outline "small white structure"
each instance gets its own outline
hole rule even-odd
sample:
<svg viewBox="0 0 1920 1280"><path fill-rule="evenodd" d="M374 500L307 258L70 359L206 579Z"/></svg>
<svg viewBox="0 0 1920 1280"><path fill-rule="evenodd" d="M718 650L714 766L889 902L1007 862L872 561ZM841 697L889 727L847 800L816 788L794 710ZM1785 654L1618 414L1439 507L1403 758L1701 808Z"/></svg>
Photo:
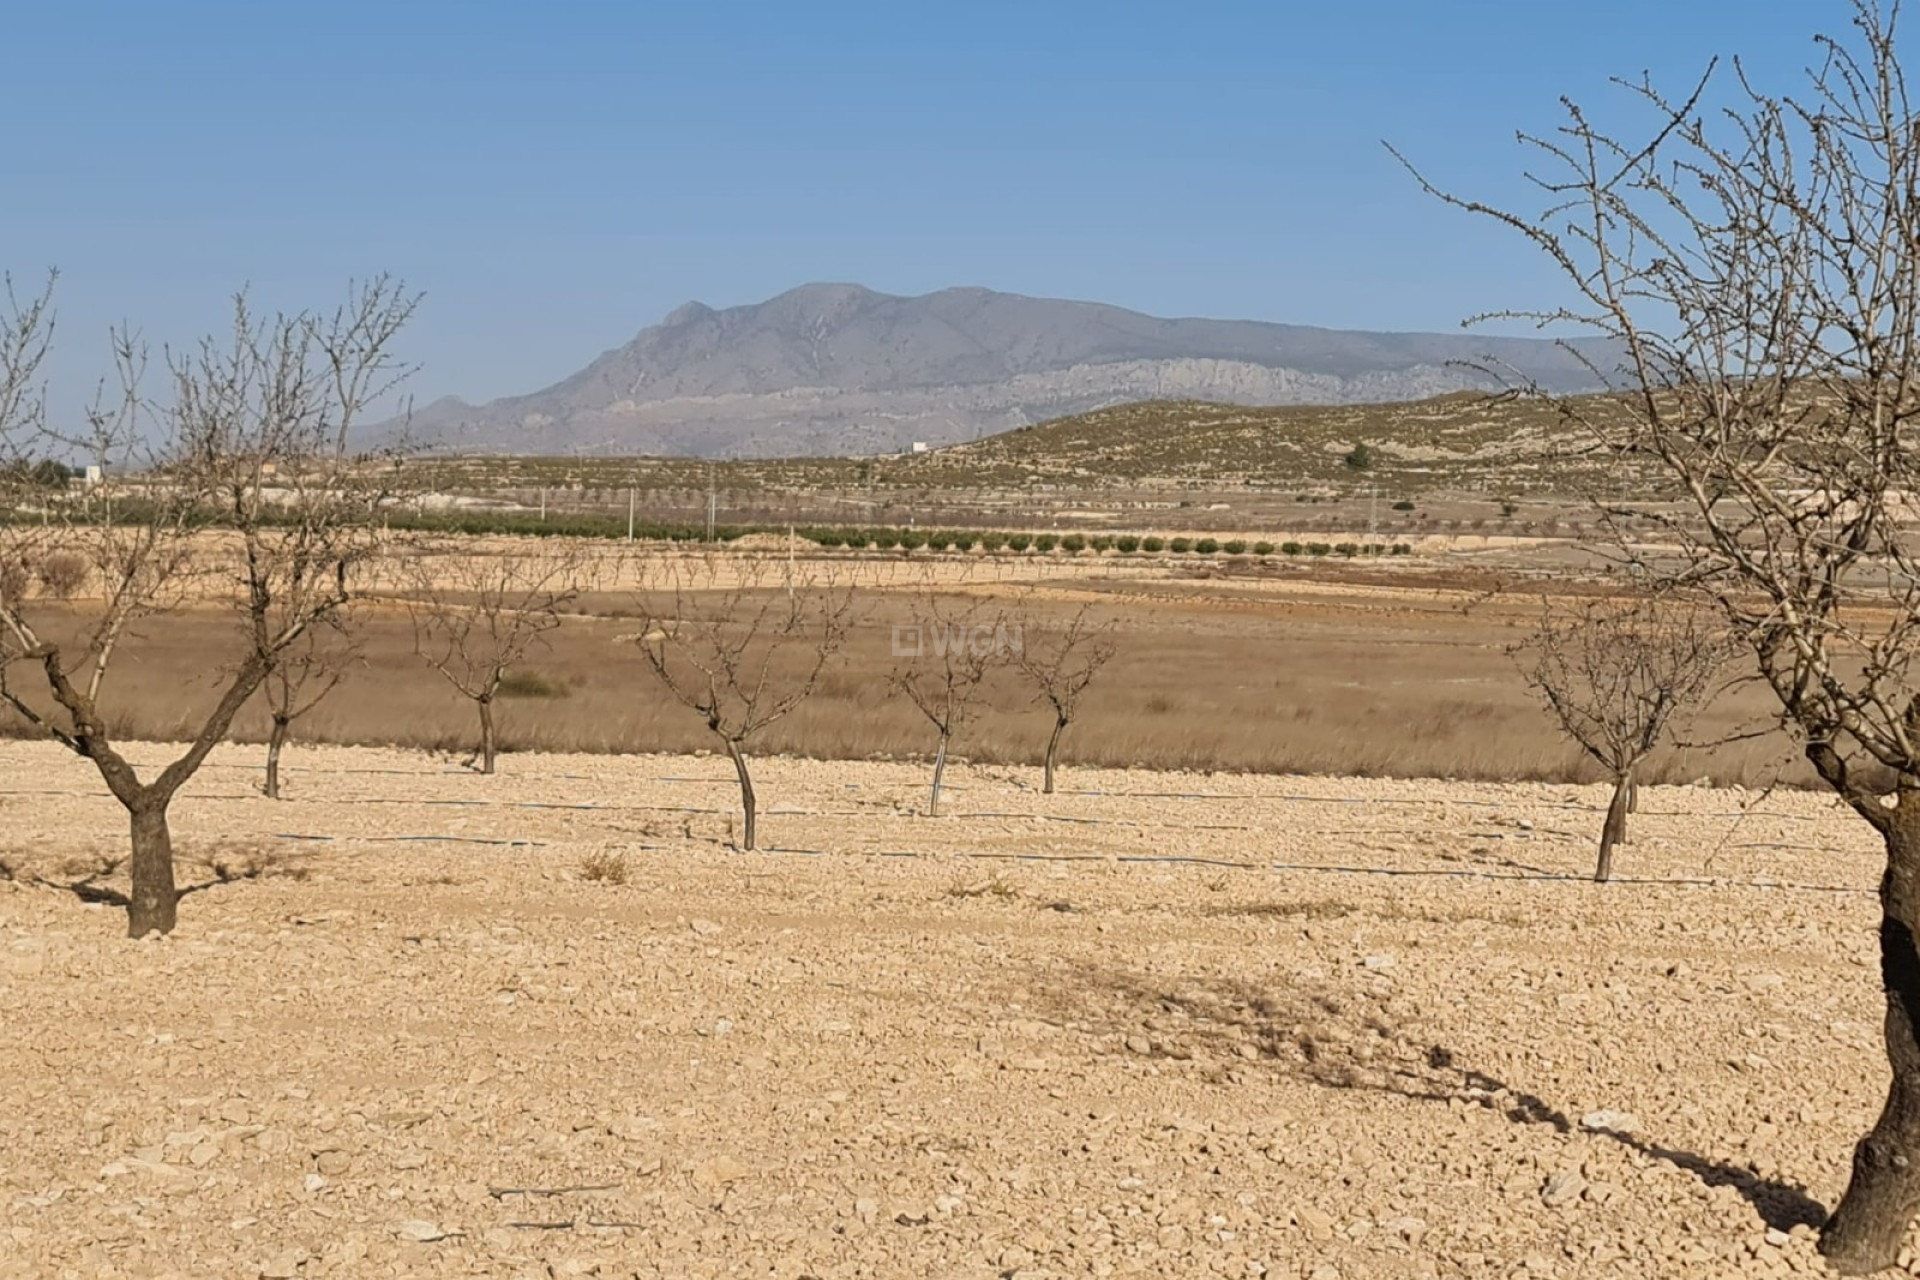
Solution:
<svg viewBox="0 0 1920 1280"><path fill-rule="evenodd" d="M95 487L102 483L105 477L104 466L97 464L89 464L85 470L85 484L89 487Z"/></svg>
<svg viewBox="0 0 1920 1280"><path fill-rule="evenodd" d="M929 447L928 443L920 441L913 441L910 446L910 452L915 454L929 452Z"/></svg>

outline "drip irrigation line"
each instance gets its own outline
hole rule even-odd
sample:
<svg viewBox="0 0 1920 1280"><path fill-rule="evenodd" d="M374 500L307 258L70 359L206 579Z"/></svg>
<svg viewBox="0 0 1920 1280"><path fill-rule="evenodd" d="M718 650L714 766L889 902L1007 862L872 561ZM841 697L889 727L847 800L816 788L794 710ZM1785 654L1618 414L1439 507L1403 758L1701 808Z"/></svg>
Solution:
<svg viewBox="0 0 1920 1280"><path fill-rule="evenodd" d="M1280 863L1268 865L1270 870L1412 878L1425 877L1522 881L1591 882L1591 876L1571 873L1523 872L1491 872L1447 869L1407 868L1377 868L1329 865ZM1608 883L1664 887L1736 887L1863 895L1877 893L1874 889L1840 885L1812 884L1766 880L1734 880L1710 878L1674 878L1615 876Z"/></svg>
<svg viewBox="0 0 1920 1280"><path fill-rule="evenodd" d="M452 843L511 848L548 848L547 842L542 841L511 839L496 839L447 835L357 836L340 836L299 833L274 833L273 838L277 839L304 842L401 843ZM651 846L663 850L666 846Z"/></svg>

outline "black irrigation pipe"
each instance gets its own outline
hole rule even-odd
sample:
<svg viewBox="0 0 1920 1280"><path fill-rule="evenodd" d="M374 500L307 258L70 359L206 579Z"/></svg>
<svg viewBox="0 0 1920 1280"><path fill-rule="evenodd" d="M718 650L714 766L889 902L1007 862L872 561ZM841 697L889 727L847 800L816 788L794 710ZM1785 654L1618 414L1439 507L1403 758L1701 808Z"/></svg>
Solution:
<svg viewBox="0 0 1920 1280"><path fill-rule="evenodd" d="M1282 863L1267 865L1270 870L1412 878L1420 877L1593 883L1591 876L1582 874L1533 872L1511 873L1443 869L1354 867L1350 866ZM1770 881L1733 880L1710 878L1674 878L1615 876L1607 883L1649 886L1773 889L1823 893L1864 895L1877 894L1877 889L1848 886Z"/></svg>
<svg viewBox="0 0 1920 1280"><path fill-rule="evenodd" d="M274 833L272 838L284 840L308 842L387 843L454 843L498 847L521 848L548 848L547 842L530 840L496 839L443 835L367 836L342 836L296 833ZM653 846L662 849L666 846Z"/></svg>

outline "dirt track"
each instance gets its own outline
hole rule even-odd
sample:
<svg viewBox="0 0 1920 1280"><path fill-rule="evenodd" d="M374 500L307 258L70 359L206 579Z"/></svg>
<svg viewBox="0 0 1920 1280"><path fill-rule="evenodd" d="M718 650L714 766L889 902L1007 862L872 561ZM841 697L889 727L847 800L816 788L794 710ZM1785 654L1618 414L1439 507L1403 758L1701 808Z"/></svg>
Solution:
<svg viewBox="0 0 1920 1280"><path fill-rule="evenodd" d="M1823 796L1649 788L1620 884L1586 884L1597 789L1073 771L1065 784L1099 793L1035 796L1024 771L958 768L950 818L918 818L923 773L910 765L763 763L763 842L792 852L729 852L725 762L687 757L519 756L485 780L411 753L296 749L281 806L253 797L255 753L224 751L175 809L186 882L257 872L189 895L171 939L128 944L118 912L52 887L120 848L121 819L83 761L0 743L0 850L17 879L0 884L0 1276L1281 1276L1726 1276L1819 1271L1807 1226L1840 1193L1848 1155L1882 1092L1868 832ZM582 880L590 856L622 854L628 884Z"/></svg>

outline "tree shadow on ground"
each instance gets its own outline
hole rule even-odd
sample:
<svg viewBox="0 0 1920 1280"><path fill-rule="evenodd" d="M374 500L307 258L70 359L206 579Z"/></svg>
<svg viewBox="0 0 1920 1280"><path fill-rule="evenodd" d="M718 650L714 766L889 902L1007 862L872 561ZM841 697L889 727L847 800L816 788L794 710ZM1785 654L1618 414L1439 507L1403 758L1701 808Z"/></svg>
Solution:
<svg viewBox="0 0 1920 1280"><path fill-rule="evenodd" d="M120 908L130 907L131 900L127 892L107 882L126 865L126 858L101 858L86 867L67 866L58 877L36 875L24 878L27 882L70 893L83 902ZM231 862L217 856L208 866L212 877L179 887L175 894L176 902L194 894L220 886L256 880L271 875L288 875L305 879L304 868L284 864L282 859L246 858ZM0 866L8 880L22 879L15 867Z"/></svg>
<svg viewBox="0 0 1920 1280"><path fill-rule="evenodd" d="M1051 983L1046 993L1060 1014L1101 1033L1129 1035L1136 1052L1145 1027L1151 1056L1172 1059L1206 1058L1243 1069L1273 1071L1329 1089L1369 1090L1442 1105L1457 1101L1497 1112L1516 1125L1546 1125L1565 1135L1577 1127L1565 1112L1544 1099L1460 1062L1446 1046L1422 1042L1391 1023L1363 997L1322 986L1292 984L1279 996L1238 982L1183 983L1171 988L1140 975L1088 968L1079 970L1068 988ZM1785 1231L1799 1225L1819 1227L1829 1214L1803 1187L1764 1178L1757 1170L1663 1145L1639 1135L1600 1129L1587 1132L1683 1169L1709 1187L1731 1187L1752 1205L1766 1226Z"/></svg>

